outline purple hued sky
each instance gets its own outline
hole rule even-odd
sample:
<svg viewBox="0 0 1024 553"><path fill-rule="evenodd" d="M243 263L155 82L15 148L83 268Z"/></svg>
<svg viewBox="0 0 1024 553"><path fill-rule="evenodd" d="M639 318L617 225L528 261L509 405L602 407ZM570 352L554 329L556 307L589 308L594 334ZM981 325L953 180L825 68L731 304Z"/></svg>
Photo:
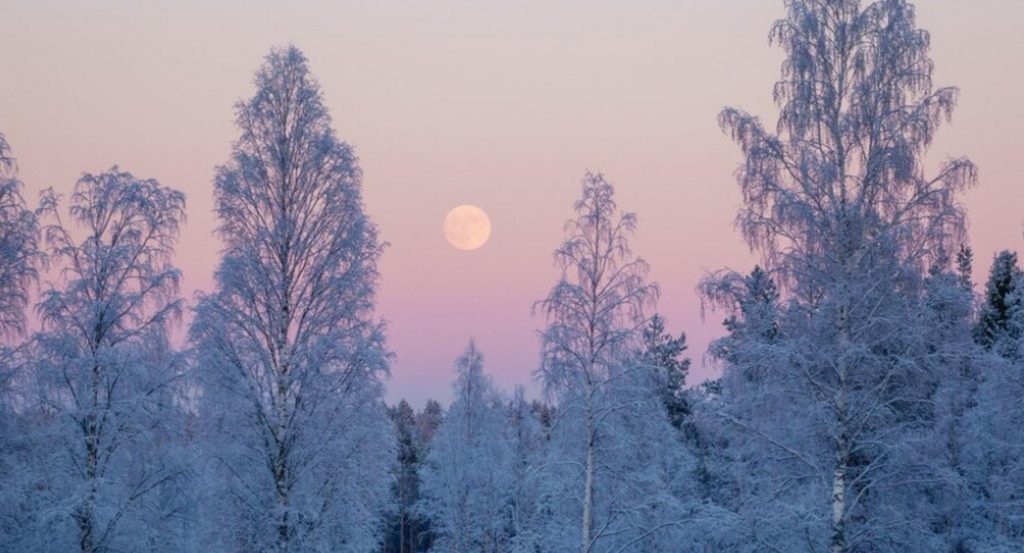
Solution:
<svg viewBox="0 0 1024 553"><path fill-rule="evenodd" d="M367 1L277 2L255 1L2 1L0 8L0 126L17 156L30 203L45 186L68 192L82 171L98 172L114 165L187 192L190 216L182 235L176 263L185 271L185 296L210 288L218 254L211 186L214 167L226 160L234 137L232 103L252 94L251 76L271 46L293 43L304 51L320 82L339 135L355 147L363 169L366 207L390 245L383 258L378 313L389 321L390 345L397 355L387 396L421 405L429 396L448 402L452 361L474 336L500 386L529 383L538 360L537 331L543 322L530 311L558 277L551 259L585 170L600 170L617 185L619 205L640 215L634 250L649 261L663 292L660 305L673 332L686 330L696 362L692 382L715 374L701 359L709 341L719 334L721 313L702 318L696 283L705 272L728 266L747 271L754 261L732 224L740 199L732 175L740 159L739 151L718 129L715 116L724 105L736 105L774 121L771 91L783 55L766 42L770 24L784 13L782 0ZM932 32L937 85L958 85L963 91L953 124L942 130L930 154L932 168L949 156L968 155L980 166L981 184L965 196L977 258L975 276L982 279L997 248L1024 250L1024 157L1023 153L1024 2L1013 0L917 0L919 24ZM493 220L492 239L478 251L458 251L445 242L440 225L449 208L466 203L482 207Z"/></svg>

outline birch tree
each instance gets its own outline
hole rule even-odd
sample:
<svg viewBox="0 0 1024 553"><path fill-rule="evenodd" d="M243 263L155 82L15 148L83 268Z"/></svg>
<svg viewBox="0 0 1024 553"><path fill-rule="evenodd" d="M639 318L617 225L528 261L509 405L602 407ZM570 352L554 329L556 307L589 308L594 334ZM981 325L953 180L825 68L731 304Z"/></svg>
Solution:
<svg viewBox="0 0 1024 553"><path fill-rule="evenodd" d="M7 425L14 422L9 420L20 401L13 386L16 369L24 360L24 349L13 343L24 335L25 328L25 309L29 300L29 287L36 279L40 256L38 240L39 232L36 216L27 206L21 194L22 184L18 177L16 164L4 135L0 133L0 439L1 449L8 450L13 447L14 433ZM12 470L0 470L0 474L10 475ZM0 453L0 467L4 466L3 453Z"/></svg>
<svg viewBox="0 0 1024 553"><path fill-rule="evenodd" d="M38 239L38 225L34 213L28 209L21 194L22 184L18 177L16 164L4 135L0 133L0 262L0 335L23 332L25 319L24 311L28 301L28 286L37 275Z"/></svg>
<svg viewBox="0 0 1024 553"><path fill-rule="evenodd" d="M39 257L38 242L38 224L34 213L28 209L21 193L23 185L18 177L16 164L4 135L0 133L0 549L13 549L12 543L31 522L33 508L23 502L29 499L21 492L25 481L21 469L31 458L24 412L25 396L23 387L16 384L19 375L24 376L22 368L29 360L28 349L21 341L25 328L25 309L29 300L29 286L36 280Z"/></svg>
<svg viewBox="0 0 1024 553"><path fill-rule="evenodd" d="M352 148L336 137L319 88L299 50L291 47L273 50L255 75L255 96L236 106L239 135L228 162L217 170L214 188L223 256L216 272L216 290L200 298L191 332L202 390L201 413L209 445L207 539L227 551L365 551L377 544L390 482L388 476L394 443L382 398L382 381L388 367L382 324L373 318L378 260L382 249L375 226L365 214L361 194L361 174Z"/></svg>
<svg viewBox="0 0 1024 553"><path fill-rule="evenodd" d="M757 118L733 107L723 110L718 121L741 148L745 158L737 177L745 204L737 220L749 245L760 252L783 286L786 305L780 332L785 338L761 356L770 368L770 381L759 387L761 412L745 409L724 413L737 428L761 440L764 493L783 498L773 515L785 516L757 547L839 552L928 550L935 545L924 517L912 517L913 484L941 479L916 448L930 420L924 344L925 329L916 321L925 269L932 260L961 241L965 220L955 195L975 181L975 167L965 158L952 159L930 176L921 161L941 122L951 116L957 96L956 88L933 88L929 33L916 27L914 6L902 0L882 0L864 5L858 0L794 0L786 2L786 16L774 25L769 39L787 54L773 94L781 112L774 131L765 128Z"/></svg>
<svg viewBox="0 0 1024 553"><path fill-rule="evenodd" d="M37 393L23 415L33 420L32 464L24 467L26 480L36 479L37 487L31 491L44 509L26 532L22 546L32 550L76 550L87 553L140 549L163 550L181 537L168 533L180 506L160 495L178 483L188 469L168 449L180 441L172 423L176 420L175 385L183 372L181 358L170 350L168 330L181 314L182 303L177 293L181 274L170 262L185 208L184 194L150 179L140 179L115 167L101 174L84 174L74 188L65 219L61 214L58 195L51 191L44 192L41 209L48 220L43 232L53 268L36 308L43 328L34 341L30 380Z"/></svg>
<svg viewBox="0 0 1024 553"><path fill-rule="evenodd" d="M578 549L584 552L645 549L676 523L675 501L662 478L676 469L663 447L674 442L674 433L648 370L634 356L641 344L641 334L659 293L656 285L646 281L648 265L632 253L628 241L636 226L635 214L620 212L614 200L614 187L599 174L587 174L583 180L581 199L575 203L576 218L566 223L566 239L554 255L564 274L539 306L548 323L541 335L542 359L538 375L546 391L556 402L557 420L552 431L552 449L548 462L552 519L547 534L552 550ZM565 519L569 516L577 517L573 523Z"/></svg>

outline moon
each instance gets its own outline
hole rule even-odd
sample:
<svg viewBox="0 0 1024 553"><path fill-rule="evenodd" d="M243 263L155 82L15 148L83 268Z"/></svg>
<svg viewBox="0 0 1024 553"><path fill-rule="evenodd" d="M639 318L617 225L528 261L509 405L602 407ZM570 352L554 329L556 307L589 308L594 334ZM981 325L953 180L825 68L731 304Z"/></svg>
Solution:
<svg viewBox="0 0 1024 553"><path fill-rule="evenodd" d="M452 246L461 250L474 250L480 248L488 241L491 231L491 222L486 213L478 207L471 205L459 205L450 211L444 218L443 229L445 237Z"/></svg>

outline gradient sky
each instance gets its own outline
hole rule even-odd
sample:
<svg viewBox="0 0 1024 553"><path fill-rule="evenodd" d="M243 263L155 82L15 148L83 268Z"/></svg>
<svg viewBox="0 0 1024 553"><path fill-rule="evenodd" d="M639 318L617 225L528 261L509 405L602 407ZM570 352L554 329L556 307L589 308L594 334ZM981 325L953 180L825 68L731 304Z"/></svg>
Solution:
<svg viewBox="0 0 1024 553"><path fill-rule="evenodd" d="M99 172L114 164L187 192L190 216L182 235L176 262L185 273L185 295L210 288L218 254L211 184L214 167L226 160L234 137L232 104L252 94L251 76L271 46L293 43L304 51L321 84L339 136L356 147L363 171L366 206L390 244L381 264L380 315L390 322L390 345L397 355L387 397L409 399L418 406L430 396L448 402L452 362L472 335L485 354L487 366L501 386L530 382L538 360L536 332L543 322L530 314L533 302L544 296L559 274L550 260L586 170L602 171L617 185L619 205L640 215L634 250L650 262L663 291L660 306L673 332L686 330L696 362L692 382L715 373L700 360L709 341L720 333L721 313L702 319L695 287L703 273L727 266L746 271L754 261L732 224L740 199L732 175L740 160L738 149L717 129L716 115L724 105L736 105L775 121L770 95L783 56L765 40L771 23L783 13L783 0L366 1L278 2L250 1L105 1L73 2L0 0L0 128L14 149L32 204L43 187L70 190L81 171ZM1024 250L1024 155L1022 151L1024 63L1024 3L1017 0L918 0L919 24L932 32L937 84L962 87L961 105L930 151L931 167L951 156L968 155L980 166L981 184L965 196L980 279L998 248ZM493 220L492 240L478 251L457 251L444 241L440 223L449 209L464 202L482 207Z"/></svg>

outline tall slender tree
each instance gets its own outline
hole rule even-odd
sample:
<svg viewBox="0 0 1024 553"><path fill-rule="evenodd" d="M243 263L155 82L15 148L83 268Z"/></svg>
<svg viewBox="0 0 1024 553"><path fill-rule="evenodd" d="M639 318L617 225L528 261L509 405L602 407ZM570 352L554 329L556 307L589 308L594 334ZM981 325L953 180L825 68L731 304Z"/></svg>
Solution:
<svg viewBox="0 0 1024 553"><path fill-rule="evenodd" d="M28 209L21 194L22 184L18 177L17 166L4 135L0 133L0 335L24 330L24 311L28 301L28 285L37 276L38 238L38 226L34 212Z"/></svg>
<svg viewBox="0 0 1024 553"><path fill-rule="evenodd" d="M575 203L576 218L566 224L567 238L554 255L564 274L545 299L538 304L548 323L541 335L542 360L538 375L547 393L558 402L551 458L546 464L552 468L552 519L548 537L558 550L578 549L584 553L651 547L675 524L676 503L664 478L678 468L669 451L673 430L646 368L637 360L643 329L658 296L658 286L646 281L648 265L632 253L628 241L637 224L635 214L620 212L614 200L614 187L599 174L587 174L583 180L582 198ZM578 517L572 526L563 518L567 516ZM567 530L575 526L575 540Z"/></svg>
<svg viewBox="0 0 1024 553"><path fill-rule="evenodd" d="M929 33L916 27L914 6L904 0L789 0L784 18L775 23L770 36L787 54L774 95L781 111L774 133L755 117L732 107L721 112L720 123L742 148L745 159L737 176L745 204L737 220L746 240L763 255L785 291L780 340L760 357L771 380L755 389L761 396L755 403L734 397L726 413L736 427L760 439L763 453L755 457L764 494L777 494L785 508L772 511L778 523L756 536L760 547L845 553L864 550L905 551L935 547L925 516L909 516L915 506L905 484L940 478L914 448L929 422L925 334L918 307L928 263L961 241L965 221L955 195L975 181L975 168L968 159L952 159L934 175L926 175L922 159L941 122L951 116L957 95L956 88L933 88ZM752 411L757 404L768 411Z"/></svg>
<svg viewBox="0 0 1024 553"><path fill-rule="evenodd" d="M416 424L415 413L407 401L402 400L397 404L389 409L389 415L395 427L398 440L397 457L394 467L395 476L392 502L396 504L392 510L384 542L383 553L411 553L417 551L417 543L424 521L412 510L419 498L420 478L419 473L423 454Z"/></svg>
<svg viewBox="0 0 1024 553"><path fill-rule="evenodd" d="M965 244L962 244L959 249L956 255L956 273L959 278L959 282L962 288L973 295L973 289L974 285L972 276L973 268L973 261L974 257L973 250Z"/></svg>
<svg viewBox="0 0 1024 553"><path fill-rule="evenodd" d="M20 415L25 402L24 387L16 384L17 377L25 373L19 369L30 360L23 343L12 343L21 338L25 327L25 309L29 299L29 286L36 278L39 258L38 241L38 224L34 213L28 209L21 194L22 184L18 178L16 165L4 136L0 133L0 549L14 549L10 542L27 526L26 517L31 509L18 503L25 498L18 492L22 481L19 468L27 462L25 419Z"/></svg>
<svg viewBox="0 0 1024 553"><path fill-rule="evenodd" d="M320 90L298 48L273 49L255 76L255 96L237 105L238 137L228 162L217 170L214 189L224 251L216 276L216 290L199 301L191 331L202 388L202 412L210 441L211 496L207 515L209 540L225 550L291 551L368 550L380 540L378 530L388 494L393 443L382 397L382 381L389 365L382 324L373 318L378 260L382 250L375 227L363 210L360 173L352 148L336 137Z"/></svg>

